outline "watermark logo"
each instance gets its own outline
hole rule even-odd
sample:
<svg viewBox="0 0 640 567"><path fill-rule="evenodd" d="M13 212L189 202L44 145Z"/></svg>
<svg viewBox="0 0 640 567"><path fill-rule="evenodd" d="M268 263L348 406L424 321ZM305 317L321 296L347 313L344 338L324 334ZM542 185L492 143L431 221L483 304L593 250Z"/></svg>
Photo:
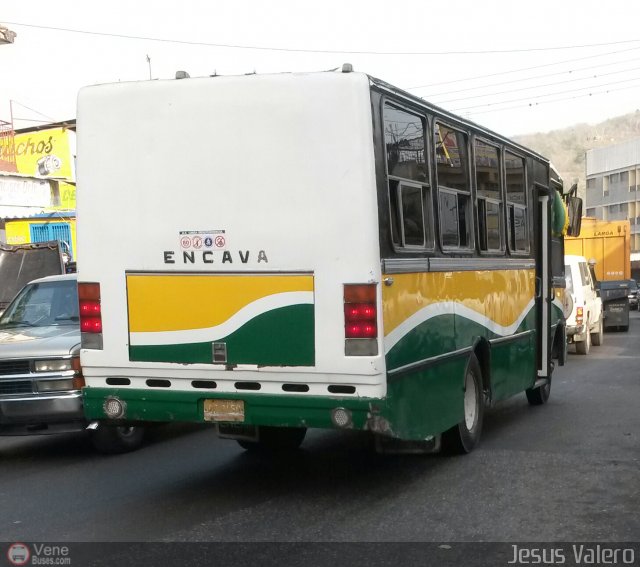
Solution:
<svg viewBox="0 0 640 567"><path fill-rule="evenodd" d="M11 565L17 566L32 565L45 565L66 566L71 565L70 550L67 545L55 545L40 543L33 543L29 545L19 542L10 545L7 551L7 557Z"/></svg>
<svg viewBox="0 0 640 567"><path fill-rule="evenodd" d="M25 565L29 562L31 555L30 551L28 546L22 543L16 542L9 546L7 553L7 557L9 561L12 565L19 566Z"/></svg>

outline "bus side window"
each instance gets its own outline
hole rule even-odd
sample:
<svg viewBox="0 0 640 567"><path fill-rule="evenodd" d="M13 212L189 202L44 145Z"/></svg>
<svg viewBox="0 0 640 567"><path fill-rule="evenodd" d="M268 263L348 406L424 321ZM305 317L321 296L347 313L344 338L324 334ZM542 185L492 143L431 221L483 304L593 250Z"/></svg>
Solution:
<svg viewBox="0 0 640 567"><path fill-rule="evenodd" d="M472 247L471 230L471 203L467 139L466 134L436 122L434 132L434 140L436 152L436 159L441 241L444 248L468 248Z"/></svg>
<svg viewBox="0 0 640 567"><path fill-rule="evenodd" d="M431 202L428 181L424 133L426 121L424 117L416 115L385 102L383 111L388 186L392 241L396 247L408 247L433 248Z"/></svg>
<svg viewBox="0 0 640 567"><path fill-rule="evenodd" d="M507 199L507 207L509 227L509 249L513 252L525 253L529 251L529 235L526 192L525 170L524 159L505 150L505 164Z"/></svg>
<svg viewBox="0 0 640 567"><path fill-rule="evenodd" d="M499 149L480 140L476 140L474 158L476 185L478 213L478 223L479 249L484 252L500 252L504 251L503 204L500 175Z"/></svg>
<svg viewBox="0 0 640 567"><path fill-rule="evenodd" d="M402 221L405 245L409 245L424 246L425 242L423 199L422 188L403 184L401 191L402 213Z"/></svg>

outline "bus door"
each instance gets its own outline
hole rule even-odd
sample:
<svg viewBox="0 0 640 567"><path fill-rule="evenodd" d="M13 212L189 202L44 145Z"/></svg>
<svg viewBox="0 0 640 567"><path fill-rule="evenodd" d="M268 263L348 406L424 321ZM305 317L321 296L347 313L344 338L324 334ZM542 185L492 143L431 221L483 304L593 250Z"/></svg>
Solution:
<svg viewBox="0 0 640 567"><path fill-rule="evenodd" d="M551 275L551 258L550 207L551 191L549 187L535 182L534 196L536 200L538 221L536 225L536 280L536 294L537 346L537 379L551 377L551 363L550 324L552 296Z"/></svg>

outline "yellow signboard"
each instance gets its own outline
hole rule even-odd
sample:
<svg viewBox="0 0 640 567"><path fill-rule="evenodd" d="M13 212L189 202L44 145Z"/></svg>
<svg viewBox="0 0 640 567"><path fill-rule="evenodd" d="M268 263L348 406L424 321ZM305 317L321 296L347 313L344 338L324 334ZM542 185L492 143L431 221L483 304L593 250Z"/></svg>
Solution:
<svg viewBox="0 0 640 567"><path fill-rule="evenodd" d="M73 182L74 178L74 159L70 137L75 136L73 132L65 128L58 127L39 131L16 133L14 141L15 159L18 172L27 175L32 175L38 177L52 177ZM58 186L59 194L54 200L55 204L52 208L69 210L76 209L76 189L74 184L60 181Z"/></svg>
<svg viewBox="0 0 640 567"><path fill-rule="evenodd" d="M21 133L16 133L14 141L16 164L19 173L36 176L48 176L73 180L73 157L70 150L69 141L69 130L61 128Z"/></svg>

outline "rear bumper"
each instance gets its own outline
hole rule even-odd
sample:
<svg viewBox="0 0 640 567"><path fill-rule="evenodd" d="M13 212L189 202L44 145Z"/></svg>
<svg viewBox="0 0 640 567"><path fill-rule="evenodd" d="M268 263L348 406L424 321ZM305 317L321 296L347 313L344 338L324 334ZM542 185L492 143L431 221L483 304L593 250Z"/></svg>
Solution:
<svg viewBox="0 0 640 567"><path fill-rule="evenodd" d="M82 396L80 392L58 396L10 398L0 399L0 435L17 435L40 434L80 431L86 427L82 403Z"/></svg>
<svg viewBox="0 0 640 567"><path fill-rule="evenodd" d="M577 342L584 341L586 337L586 329L585 325L577 325L573 326L566 326L566 335L569 342Z"/></svg>
<svg viewBox="0 0 640 567"><path fill-rule="evenodd" d="M369 398L351 398L254 394L246 393L210 393L206 396L201 392L147 390L116 388L99 388L87 387L83 389L85 415L88 420L104 420L108 419L104 409L105 400L109 397L115 397L125 403L125 413L122 417L122 421L177 421L203 423L215 423L204 418L204 399L231 400L242 400L244 404L244 418L242 423L246 425L322 428L335 428L330 415L335 408L344 408L350 411L352 416L352 429L370 429L372 422L384 409L384 400Z"/></svg>

